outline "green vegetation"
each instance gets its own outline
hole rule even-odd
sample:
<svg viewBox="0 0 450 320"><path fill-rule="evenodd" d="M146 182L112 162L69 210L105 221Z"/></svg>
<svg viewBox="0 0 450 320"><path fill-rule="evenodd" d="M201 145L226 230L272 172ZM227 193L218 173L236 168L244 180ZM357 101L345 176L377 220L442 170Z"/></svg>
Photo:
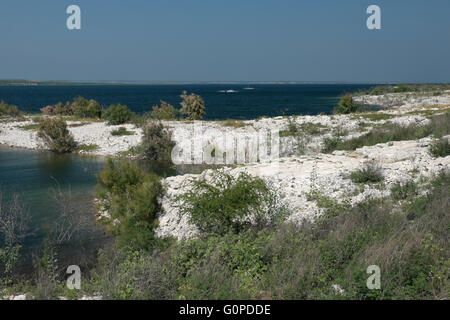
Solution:
<svg viewBox="0 0 450 320"><path fill-rule="evenodd" d="M358 183L376 183L381 181L385 178L383 176L381 167L372 162L368 162L363 165L363 167L357 170L350 173L350 178L353 182Z"/></svg>
<svg viewBox="0 0 450 320"><path fill-rule="evenodd" d="M111 131L111 135L114 136L119 136L132 135L136 134L132 131L129 131L125 128L127 127L119 127L118 129Z"/></svg>
<svg viewBox="0 0 450 320"><path fill-rule="evenodd" d="M330 153L335 150L336 150L340 142L340 139L337 137L325 137L323 141L322 153Z"/></svg>
<svg viewBox="0 0 450 320"><path fill-rule="evenodd" d="M175 109L172 105L165 102L161 100L160 102L160 106L153 106L150 116L152 119L161 120L179 120L181 117L181 112L179 109Z"/></svg>
<svg viewBox="0 0 450 320"><path fill-rule="evenodd" d="M6 116L15 118L20 116L21 114L17 106L8 104L3 101L0 101L0 117Z"/></svg>
<svg viewBox="0 0 450 320"><path fill-rule="evenodd" d="M430 151L433 156L436 157L445 157L449 155L450 155L450 143L448 139L446 138L441 138L433 143L430 147Z"/></svg>
<svg viewBox="0 0 450 320"><path fill-rule="evenodd" d="M14 270L19 260L20 254L24 239L29 231L27 225L29 218L26 210L17 195L14 194L10 199L5 199L0 191L0 288L11 285L14 279Z"/></svg>
<svg viewBox="0 0 450 320"><path fill-rule="evenodd" d="M288 125L286 130L282 130L279 132L280 136L280 137L297 136L301 135L302 133L300 126L296 123L294 118L290 117L287 118L288 122Z"/></svg>
<svg viewBox="0 0 450 320"><path fill-rule="evenodd" d="M448 243L450 177L449 173L439 176L432 184L428 195L414 199L393 210L397 203L389 198L368 201L354 207L338 205L333 201L321 201L326 213L314 223L305 223L300 227L285 223L273 228L269 227L258 231L250 229L239 233L214 234L198 239L175 242L150 253L136 252L128 253L113 251L102 253L99 264L92 279L93 285L106 299L363 299L448 299L450 294L449 274L450 258ZM374 264L382 268L381 290L369 290L366 285L368 266ZM338 293L332 285L339 285L344 293Z"/></svg>
<svg viewBox="0 0 450 320"><path fill-rule="evenodd" d="M34 131L39 129L40 125L38 123L34 123L32 124L21 126L17 127L19 128L27 131Z"/></svg>
<svg viewBox="0 0 450 320"><path fill-rule="evenodd" d="M359 137L347 140L342 140L335 138L329 138L324 140L325 146L321 152L330 153L335 150L354 150L366 146L372 146L381 143L385 143L391 141L414 140L423 138L433 134L437 138L439 138L450 133L450 111L443 114L430 117L430 123L426 125L422 125L412 124L408 126L401 126L389 123L383 126L375 128L369 132Z"/></svg>
<svg viewBox="0 0 450 320"><path fill-rule="evenodd" d="M64 104L60 102L53 106L50 105L43 108L41 108L41 112L45 115L72 116L79 118L95 118L99 119L102 114L102 109L98 102L94 100L88 100L78 95L72 102L68 101Z"/></svg>
<svg viewBox="0 0 450 320"><path fill-rule="evenodd" d="M357 113L352 117L357 118L363 118L371 121L375 121L388 120L396 117L396 115L393 115L385 113L378 112L374 113L370 112L366 112L364 113Z"/></svg>
<svg viewBox="0 0 450 320"><path fill-rule="evenodd" d="M242 121L232 119L228 119L222 122L223 126L237 128L241 128L246 126L246 124Z"/></svg>
<svg viewBox="0 0 450 320"><path fill-rule="evenodd" d="M334 109L334 113L341 114L349 114L358 111L358 107L356 103L353 100L352 96L348 95L344 95L341 99L338 104L338 106Z"/></svg>
<svg viewBox="0 0 450 320"><path fill-rule="evenodd" d="M133 113L129 110L127 106L119 104L114 104L109 107L109 108L105 110L102 116L102 118L106 120L109 125L120 125L125 123L131 119L133 115Z"/></svg>
<svg viewBox="0 0 450 320"><path fill-rule="evenodd" d="M185 90L180 97L184 100L180 103L182 107L181 112L186 115L188 120L202 120L205 114L205 105L204 101L200 96L193 93L192 92L189 96Z"/></svg>
<svg viewBox="0 0 450 320"><path fill-rule="evenodd" d="M56 264L51 246L44 245L36 268L38 276L26 286L17 281L7 288L19 288L29 296L51 299L61 295L74 299L84 294L100 294L105 299L354 299L362 300L383 299L428 299L445 300L450 298L450 252L448 248L448 227L450 223L450 172L443 173L432 180L424 196L413 196L409 191L400 197L409 201L396 201L397 196L367 201L354 206L320 196L316 198L324 213L313 222L305 221L299 226L286 222L261 228L248 228L223 234L207 233L200 238L176 241L170 239L155 241L153 230L156 225L156 196L160 189L157 177L152 178L124 163L116 164L109 163L99 179L99 198L107 204L113 216L128 222L110 226L118 229L118 246L102 251L94 269L84 274L82 290L64 290L64 274L55 276ZM381 290L369 290L365 284L369 275L365 272L370 264L380 266L381 274ZM144 183L152 187L143 188ZM333 289L337 284L341 289Z"/></svg>
<svg viewBox="0 0 450 320"><path fill-rule="evenodd" d="M175 143L171 139L171 133L160 123L151 122L146 125L143 129L143 135L141 144L132 150L134 154L140 155L144 159L160 161L171 161L171 154L173 147L174 149Z"/></svg>
<svg viewBox="0 0 450 320"><path fill-rule="evenodd" d="M116 236L117 242L119 246L134 250L149 249L155 244L155 239L154 230L158 224L156 216L159 210L158 197L162 193L162 188L159 177L151 173L147 174L135 166L123 160L118 162L108 159L104 171L98 175L98 186L97 197L100 201L102 210L106 210L111 218L102 220Z"/></svg>
<svg viewBox="0 0 450 320"><path fill-rule="evenodd" d="M308 136L312 136L320 134L327 130L327 127L319 123L312 123L310 122L299 124L298 125L292 117L288 117L288 125L287 130L280 131L280 136L282 137L295 136L293 137L303 136L301 137Z"/></svg>
<svg viewBox="0 0 450 320"><path fill-rule="evenodd" d="M366 90L360 90L357 95L380 95L392 93L405 93L428 94L433 93L433 95L439 95L446 90L450 89L450 84L399 84L397 85L389 85L377 86L370 88Z"/></svg>
<svg viewBox="0 0 450 320"><path fill-rule="evenodd" d="M251 227L249 226L256 226L261 229L270 224L275 224L281 220L283 215L283 209L280 205L276 195L263 179L253 177L246 173L240 173L238 177L234 177L228 173L223 171L214 171L208 182L205 178L191 181L191 186L188 191L177 198L179 202L179 207L182 214L188 215L190 222L196 226L204 234L208 234L212 233L222 235L231 232L238 233Z"/></svg>
<svg viewBox="0 0 450 320"><path fill-rule="evenodd" d="M56 153L66 153L74 151L76 147L76 144L72 135L67 128L66 122L60 118L44 118L39 120L38 136L42 138L47 146L50 150Z"/></svg>
<svg viewBox="0 0 450 320"><path fill-rule="evenodd" d="M100 147L96 144L80 144L79 146L78 144L75 150L77 152L93 152L98 150L99 148Z"/></svg>
<svg viewBox="0 0 450 320"><path fill-rule="evenodd" d="M417 184L412 181L408 181L406 182L400 182L395 184L391 187L391 191L392 197L396 200L405 200L413 197L418 195L418 188Z"/></svg>

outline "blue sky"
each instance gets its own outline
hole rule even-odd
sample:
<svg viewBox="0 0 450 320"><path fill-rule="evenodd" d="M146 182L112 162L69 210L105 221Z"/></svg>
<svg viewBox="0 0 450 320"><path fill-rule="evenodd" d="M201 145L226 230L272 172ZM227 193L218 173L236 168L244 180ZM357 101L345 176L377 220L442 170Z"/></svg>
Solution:
<svg viewBox="0 0 450 320"><path fill-rule="evenodd" d="M450 0L369 0L153 0L42 0L38 1L20 0L1 0L0 5L0 79L67 80L184 81L342 81L450 82ZM80 5L82 12L82 30L70 31L66 29L66 8L72 4ZM366 28L366 8L372 4L380 5L382 12L382 30L371 31Z"/></svg>

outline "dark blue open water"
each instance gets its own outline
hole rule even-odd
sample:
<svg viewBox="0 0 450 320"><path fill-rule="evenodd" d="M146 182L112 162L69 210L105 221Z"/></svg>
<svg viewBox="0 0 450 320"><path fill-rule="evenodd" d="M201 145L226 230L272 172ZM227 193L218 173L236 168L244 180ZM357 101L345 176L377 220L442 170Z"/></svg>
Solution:
<svg viewBox="0 0 450 320"><path fill-rule="evenodd" d="M332 84L286 84L282 85L262 84L249 85L241 84L211 84L195 85L100 85L66 86L0 86L0 99L17 106L26 112L39 112L39 109L47 105L70 100L79 95L87 98L96 100L105 107L115 103L125 104L134 111L140 113L151 110L152 106L158 104L161 99L179 108L180 96L183 90L196 93L203 97L206 103L206 119L250 119L262 116L272 116L298 114L305 114L312 115L322 113L330 113L339 100L339 96L347 92L370 87L370 85ZM230 93L220 92L226 90L233 90L237 92ZM244 90L251 86L254 90Z"/></svg>

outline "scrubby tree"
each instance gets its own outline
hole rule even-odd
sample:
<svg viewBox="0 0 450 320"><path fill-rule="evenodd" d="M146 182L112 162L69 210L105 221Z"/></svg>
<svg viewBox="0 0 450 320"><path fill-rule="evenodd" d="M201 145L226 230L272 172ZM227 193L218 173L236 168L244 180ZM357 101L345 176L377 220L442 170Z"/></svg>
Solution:
<svg viewBox="0 0 450 320"><path fill-rule="evenodd" d="M170 104L166 103L166 102L161 100L160 102L160 106L156 106L158 105L153 106L151 114L151 118L158 120L175 120L179 119L181 115L180 110L176 109Z"/></svg>
<svg viewBox="0 0 450 320"><path fill-rule="evenodd" d="M20 112L17 106L8 104L3 101L1 101L0 104L0 116L4 116L17 117L20 115Z"/></svg>
<svg viewBox="0 0 450 320"><path fill-rule="evenodd" d="M103 118L107 121L109 125L118 125L123 124L130 120L132 118L133 114L128 108L126 105L118 104L112 104L108 109L104 111L103 116Z"/></svg>
<svg viewBox="0 0 450 320"><path fill-rule="evenodd" d="M184 100L180 103L182 107L181 112L186 115L187 119L192 120L202 120L205 114L205 103L203 99L198 95L191 93L189 96L184 90L180 97Z"/></svg>
<svg viewBox="0 0 450 320"><path fill-rule="evenodd" d="M138 148L138 152L143 158L151 160L165 161L169 161L171 156L171 152L175 144L171 138L171 133L167 131L161 123L151 122L144 127L143 132L142 142Z"/></svg>
<svg viewBox="0 0 450 320"><path fill-rule="evenodd" d="M72 103L73 114L78 117L85 118L100 118L102 113L102 109L98 102L94 100L88 100L80 96L75 98L73 104Z"/></svg>
<svg viewBox="0 0 450 320"><path fill-rule="evenodd" d="M357 105L353 100L352 96L350 95L347 95L343 96L335 109L335 111L336 113L345 114L353 113L357 111L358 110L358 106Z"/></svg>
<svg viewBox="0 0 450 320"><path fill-rule="evenodd" d="M140 168L124 160L117 162L109 159L106 164L103 172L98 175L98 186L97 197L103 205L102 209L107 211L111 218L103 221L117 237L119 246L130 248L135 250L150 249L154 244L155 239L154 230L158 225L157 216L160 207L158 202L158 198L162 192L162 188L159 177L153 173L147 174L143 172Z"/></svg>
<svg viewBox="0 0 450 320"><path fill-rule="evenodd" d="M76 144L72 135L68 129L65 121L60 118L47 118L39 120L38 136L42 138L49 149L54 152L59 153L66 153L71 152L76 148Z"/></svg>
<svg viewBox="0 0 450 320"><path fill-rule="evenodd" d="M71 116L75 116L81 118L101 118L102 110L100 104L96 101L92 99L88 100L78 95L72 102L68 101L64 104L60 102L52 106L47 106L41 109L41 113L48 115Z"/></svg>

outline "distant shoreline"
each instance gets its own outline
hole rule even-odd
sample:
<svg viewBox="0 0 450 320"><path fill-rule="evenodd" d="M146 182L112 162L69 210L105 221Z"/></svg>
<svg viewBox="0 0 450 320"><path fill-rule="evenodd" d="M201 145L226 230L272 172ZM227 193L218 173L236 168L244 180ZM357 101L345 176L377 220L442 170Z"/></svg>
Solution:
<svg viewBox="0 0 450 320"><path fill-rule="evenodd" d="M359 85L381 85L398 84L402 82L379 82L363 81L359 82L347 81L43 81L21 80L0 80L0 86L83 86L88 85L92 86L105 85L149 85L147 86L156 85L226 85L224 84L233 85L301 85L334 85L338 84ZM446 82L436 83L424 83L418 82L416 83L407 83L410 84L447 84Z"/></svg>

